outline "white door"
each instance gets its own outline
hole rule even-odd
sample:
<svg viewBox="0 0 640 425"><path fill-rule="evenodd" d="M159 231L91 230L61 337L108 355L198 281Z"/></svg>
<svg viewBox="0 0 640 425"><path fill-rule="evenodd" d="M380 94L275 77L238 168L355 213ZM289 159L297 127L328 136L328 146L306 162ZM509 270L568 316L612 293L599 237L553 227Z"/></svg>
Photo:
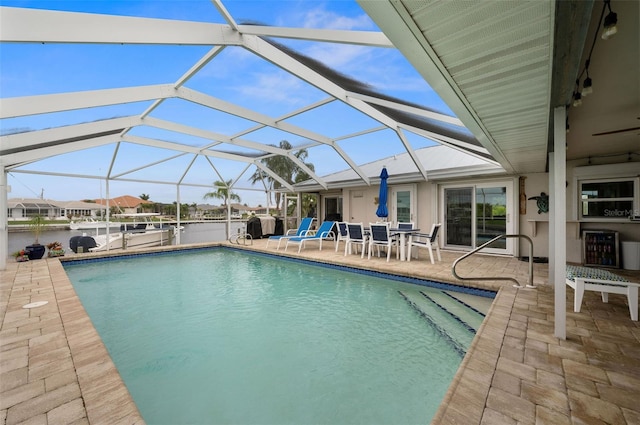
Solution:
<svg viewBox="0 0 640 425"><path fill-rule="evenodd" d="M403 222L414 222L416 215L416 185L403 185L390 187L390 205L388 205L390 214L389 221L394 223Z"/></svg>
<svg viewBox="0 0 640 425"><path fill-rule="evenodd" d="M360 190L351 190L350 195L349 215L345 221L352 222L364 222L365 212L369 206L367 204L366 199L364 195L364 191Z"/></svg>

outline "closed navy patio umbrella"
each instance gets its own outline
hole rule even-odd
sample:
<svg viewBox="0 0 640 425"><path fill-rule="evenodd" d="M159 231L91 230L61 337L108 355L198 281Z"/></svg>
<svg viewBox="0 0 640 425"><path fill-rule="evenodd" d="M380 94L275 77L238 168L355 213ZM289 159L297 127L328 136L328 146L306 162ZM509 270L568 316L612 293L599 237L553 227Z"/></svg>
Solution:
<svg viewBox="0 0 640 425"><path fill-rule="evenodd" d="M387 181L388 175L386 168L387 167L383 167L380 176L381 181L380 184L378 203L378 207L376 213L377 217L384 218L388 217L387 199L388 195Z"/></svg>

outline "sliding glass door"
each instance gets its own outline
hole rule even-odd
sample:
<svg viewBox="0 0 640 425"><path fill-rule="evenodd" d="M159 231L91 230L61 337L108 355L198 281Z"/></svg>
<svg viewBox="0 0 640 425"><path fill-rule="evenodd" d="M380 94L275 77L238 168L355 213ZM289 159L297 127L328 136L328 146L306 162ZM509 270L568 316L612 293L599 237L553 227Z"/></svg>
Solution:
<svg viewBox="0 0 640 425"><path fill-rule="evenodd" d="M445 247L472 249L485 243L498 235L513 233L515 228L514 223L510 220L511 214L511 207L512 181L502 183L490 183L452 187L444 187L442 192L443 200L444 231ZM483 250L483 252L504 253L513 254L513 241L502 239L495 242Z"/></svg>
<svg viewBox="0 0 640 425"><path fill-rule="evenodd" d="M445 231L446 239L445 246L449 246L472 247L472 211L473 189L472 187L459 188L445 189Z"/></svg>
<svg viewBox="0 0 640 425"><path fill-rule="evenodd" d="M506 213L507 213L506 187L502 186L493 187L489 186L485 187L479 185L475 190L475 205L476 217L475 221L476 237L476 241L475 246L479 246L487 242L496 236L507 233ZM499 249L506 249L506 239L501 239L491 244L490 248Z"/></svg>

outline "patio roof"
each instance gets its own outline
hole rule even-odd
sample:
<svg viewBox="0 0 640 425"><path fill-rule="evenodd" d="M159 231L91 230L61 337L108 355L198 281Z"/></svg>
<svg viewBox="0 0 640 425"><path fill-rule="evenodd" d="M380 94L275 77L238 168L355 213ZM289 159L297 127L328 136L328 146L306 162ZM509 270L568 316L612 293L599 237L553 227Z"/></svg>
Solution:
<svg viewBox="0 0 640 425"><path fill-rule="evenodd" d="M638 137L640 126L640 36L639 3L635 1L611 1L611 9L617 13L619 32L609 40L601 40L606 3L601 1L568 0L564 1L539 1L425 2L408 0L388 1L358 0L361 6L494 157L507 171L517 174L547 171L548 152L553 151L553 108L567 106L567 160L582 163L610 163L640 160ZM579 108L571 106L573 93L580 91L587 75L599 84ZM590 69L585 73L588 59Z"/></svg>

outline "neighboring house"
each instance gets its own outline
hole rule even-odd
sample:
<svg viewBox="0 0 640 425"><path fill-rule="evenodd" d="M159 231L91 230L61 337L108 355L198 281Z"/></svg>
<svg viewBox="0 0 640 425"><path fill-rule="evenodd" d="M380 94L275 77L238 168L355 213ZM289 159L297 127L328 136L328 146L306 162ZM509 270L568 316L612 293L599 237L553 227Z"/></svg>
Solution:
<svg viewBox="0 0 640 425"><path fill-rule="evenodd" d="M108 203L109 208L115 207L118 209L118 213L125 214L133 214L143 212L143 206L153 204L153 202L140 199L140 198L128 195L122 196L110 199ZM97 199L96 203L107 206L107 199Z"/></svg>
<svg viewBox="0 0 640 425"><path fill-rule="evenodd" d="M197 219L208 217L216 216L216 215L220 214L221 208L222 207L208 204L198 204L196 208L195 212L192 216L192 218Z"/></svg>
<svg viewBox="0 0 640 425"><path fill-rule="evenodd" d="M261 215L265 215L272 212L276 212L278 211L274 208L269 208L260 206L258 207L254 207L248 208L249 214Z"/></svg>
<svg viewBox="0 0 640 425"><path fill-rule="evenodd" d="M231 214L235 216L241 216L246 214L250 214L252 210L252 208L242 204L236 203L232 203L231 206Z"/></svg>
<svg viewBox="0 0 640 425"><path fill-rule="evenodd" d="M39 198L15 198L7 200L8 216L8 220L28 220L37 215L52 219L58 218L64 215L58 202Z"/></svg>
<svg viewBox="0 0 640 425"><path fill-rule="evenodd" d="M106 208L103 204L89 202L77 201L60 201L56 203L61 207L61 216L73 219L86 218L99 218L106 215Z"/></svg>
<svg viewBox="0 0 640 425"><path fill-rule="evenodd" d="M197 208L199 217L226 216L227 212L227 205L214 206L207 204L201 204L197 206ZM240 217L246 214L250 214L253 210L253 208L237 203L231 203L231 215L234 217Z"/></svg>

